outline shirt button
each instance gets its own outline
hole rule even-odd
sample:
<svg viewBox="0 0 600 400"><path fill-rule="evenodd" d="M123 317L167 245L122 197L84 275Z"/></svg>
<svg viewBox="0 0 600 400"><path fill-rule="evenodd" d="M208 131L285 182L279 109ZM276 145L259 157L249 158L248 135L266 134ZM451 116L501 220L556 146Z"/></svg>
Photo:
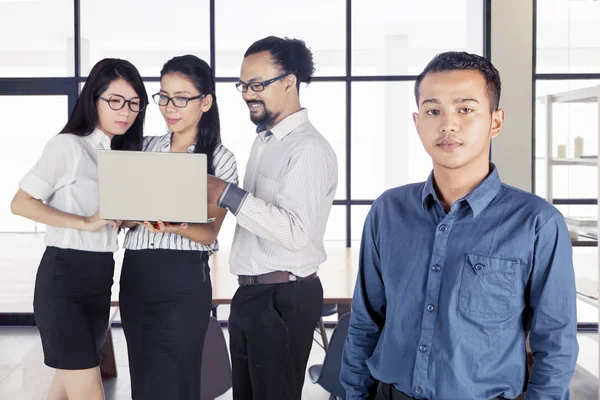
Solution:
<svg viewBox="0 0 600 400"><path fill-rule="evenodd" d="M154 245L154 243L150 243L150 246L153 247Z"/></svg>
<svg viewBox="0 0 600 400"><path fill-rule="evenodd" d="M480 263L476 263L478 264L474 264L476 265L474 266L475 270L479 271L483 269L484 267L484 265Z"/></svg>
<svg viewBox="0 0 600 400"><path fill-rule="evenodd" d="M444 224L439 226L439 230L443 232L447 231L448 227L448 226Z"/></svg>
<svg viewBox="0 0 600 400"><path fill-rule="evenodd" d="M440 266L436 264L437 265L433 265L432 267L432 270L436 272L440 271L441 267Z"/></svg>
<svg viewBox="0 0 600 400"><path fill-rule="evenodd" d="M426 352L428 350L428 346L426 345L421 345L420 347L419 345L419 350L422 352Z"/></svg>
<svg viewBox="0 0 600 400"><path fill-rule="evenodd" d="M427 309L429 312L433 312L435 309L434 305L433 304L429 304L427 307Z"/></svg>
<svg viewBox="0 0 600 400"><path fill-rule="evenodd" d="M417 386L414 389L415 393L417 394L421 394L422 392L422 391L421 387Z"/></svg>

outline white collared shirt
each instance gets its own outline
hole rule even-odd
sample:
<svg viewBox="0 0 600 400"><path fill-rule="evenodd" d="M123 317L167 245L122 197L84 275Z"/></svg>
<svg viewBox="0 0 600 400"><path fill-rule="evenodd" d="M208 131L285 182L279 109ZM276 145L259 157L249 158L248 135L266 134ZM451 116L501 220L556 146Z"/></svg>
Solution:
<svg viewBox="0 0 600 400"><path fill-rule="evenodd" d="M33 197L58 210L85 217L94 215L99 209L97 173L97 149L110 150L111 141L101 130L95 129L90 135L81 137L73 134L59 134L51 139L46 146L41 157L34 167L19 181L19 187ZM68 249L72 249L99 252L114 252L118 250L117 237L117 232L108 225L93 232L76 229L47 226L45 237L45 245Z"/></svg>
<svg viewBox="0 0 600 400"><path fill-rule="evenodd" d="M305 277L317 271L319 265L327 259L323 241L326 225L337 187L338 169L336 155L329 143L309 121L306 109L302 109L284 119L270 130L258 133L251 150L244 181L244 190L249 193L244 199L236 216L237 224L230 257L230 271L236 275L257 275L275 271L289 271L298 276Z"/></svg>
<svg viewBox="0 0 600 400"><path fill-rule="evenodd" d="M160 233L162 232L151 233L146 227L138 225L134 228L129 229L126 235L123 247L129 250L158 249L207 251L211 254L218 251L218 242L216 241L209 245L204 245L190 240L180 235L173 233ZM216 177L237 185L238 181L237 165L235 157L231 151L221 144L217 144L212 156L212 161ZM171 152L171 133L161 136L149 136L144 138L143 151L156 152ZM195 145L188 147L188 153L193 153Z"/></svg>

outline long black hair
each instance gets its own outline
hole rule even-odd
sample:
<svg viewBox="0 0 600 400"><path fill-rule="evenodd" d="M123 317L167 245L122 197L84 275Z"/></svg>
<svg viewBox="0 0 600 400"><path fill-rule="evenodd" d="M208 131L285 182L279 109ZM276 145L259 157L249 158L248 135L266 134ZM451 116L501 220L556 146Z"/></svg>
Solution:
<svg viewBox="0 0 600 400"><path fill-rule="evenodd" d="M128 61L120 59L107 58L100 61L92 68L71 115L67 123L60 133L68 133L80 136L86 136L92 133L97 126L99 121L97 102L99 97L109 86L112 82L118 79L123 79L131 85L139 97L144 109L138 113L134 122L125 134L115 136L111 142L111 148L115 150L141 150L143 139L143 126L145 118L145 107L148 103L148 97L141 77L135 66Z"/></svg>
<svg viewBox="0 0 600 400"><path fill-rule="evenodd" d="M202 115L198 124L194 153L200 153L207 154L208 158L208 174L214 174L214 166L212 160L212 156L217 145L221 143L219 114L215 90L215 83L211 67L204 61L193 55L184 55L173 58L165 63L160 73L161 78L170 73L180 74L190 80L199 92L204 95L212 95L212 107Z"/></svg>

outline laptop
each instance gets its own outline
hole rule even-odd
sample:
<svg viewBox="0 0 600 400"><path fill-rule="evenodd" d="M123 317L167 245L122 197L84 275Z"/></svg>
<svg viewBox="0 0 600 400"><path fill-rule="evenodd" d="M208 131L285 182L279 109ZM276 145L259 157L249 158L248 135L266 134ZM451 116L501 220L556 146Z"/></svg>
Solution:
<svg viewBox="0 0 600 400"><path fill-rule="evenodd" d="M207 217L207 158L206 154L102 150L98 150L97 156L98 166L99 210L101 219L137 221L162 221L172 223L205 223L210 222Z"/></svg>

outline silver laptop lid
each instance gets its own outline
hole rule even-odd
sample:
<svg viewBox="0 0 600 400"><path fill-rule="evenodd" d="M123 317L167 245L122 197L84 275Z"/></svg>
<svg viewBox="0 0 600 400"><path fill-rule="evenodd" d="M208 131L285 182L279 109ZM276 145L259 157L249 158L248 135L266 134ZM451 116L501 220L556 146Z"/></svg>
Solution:
<svg viewBox="0 0 600 400"><path fill-rule="evenodd" d="M179 223L207 223L207 156L203 154L98 150L98 174L100 217L106 219L141 221L161 221Z"/></svg>

